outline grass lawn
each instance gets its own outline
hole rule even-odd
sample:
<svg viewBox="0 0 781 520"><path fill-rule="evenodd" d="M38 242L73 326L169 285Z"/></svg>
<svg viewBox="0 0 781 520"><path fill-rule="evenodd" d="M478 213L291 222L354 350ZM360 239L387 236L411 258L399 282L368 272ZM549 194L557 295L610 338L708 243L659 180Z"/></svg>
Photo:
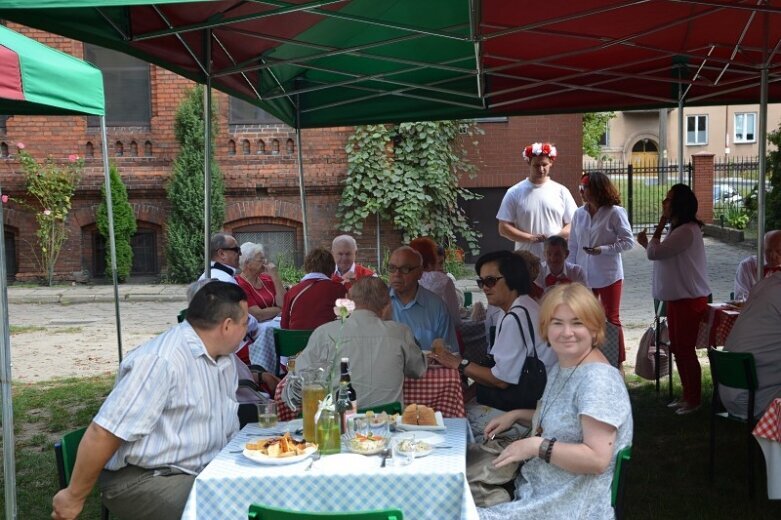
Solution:
<svg viewBox="0 0 781 520"><path fill-rule="evenodd" d="M689 416L677 416L658 399L653 384L628 375L628 382L633 405L635 430L632 460L628 475L626 514L627 519L781 519L781 501L768 501L766 493L764 461L757 447L756 463L756 496L753 501L748 498L745 471L745 442L741 425L720 421L717 432L718 446L716 482L711 486L708 480L708 406ZM113 384L113 377L104 376L93 378L63 380L33 385L14 385L14 397L18 506L20 519L40 519L49 518L51 499L58 486L52 444L64 433L88 424ZM80 518L90 520L99 518L99 497L94 492ZM711 392L709 372L704 368L703 403L709 405ZM0 495L0 512L5 507Z"/></svg>

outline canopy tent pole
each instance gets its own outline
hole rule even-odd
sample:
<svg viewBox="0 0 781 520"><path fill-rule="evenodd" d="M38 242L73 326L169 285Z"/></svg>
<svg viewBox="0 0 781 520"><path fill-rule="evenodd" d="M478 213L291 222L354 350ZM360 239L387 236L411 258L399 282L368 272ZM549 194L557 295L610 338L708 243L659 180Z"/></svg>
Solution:
<svg viewBox="0 0 781 520"><path fill-rule="evenodd" d="M766 223L766 192L765 188L767 161L767 114L769 75L768 52L769 16L765 12L763 19L764 40L760 84L759 129L758 133L759 175L757 191L757 280L761 280L764 276L764 239Z"/></svg>
<svg viewBox="0 0 781 520"><path fill-rule="evenodd" d="M211 211L210 207L211 201L211 108L212 99L211 96L212 80L211 73L212 68L211 51L211 30L207 28L204 32L204 65L206 72L203 104L204 108L204 272L208 278L210 271L210 250L209 246L211 231L210 223Z"/></svg>
<svg viewBox="0 0 781 520"><path fill-rule="evenodd" d="M683 87L679 80L678 113L678 144L677 142L678 150L678 183L685 183L684 174L684 102Z"/></svg>
<svg viewBox="0 0 781 520"><path fill-rule="evenodd" d="M381 248L380 227L381 221L380 217L379 208L376 214L376 243L377 265L377 274L380 275L382 274Z"/></svg>
<svg viewBox="0 0 781 520"><path fill-rule="evenodd" d="M101 115L100 120L102 143L102 149L105 184L106 201L109 231L110 252L114 298L118 348L118 359L121 364L123 357L123 353L119 299L117 270L116 249L115 234L113 214L113 206L111 189L110 170L108 154L107 133L105 119L105 115Z"/></svg>
<svg viewBox="0 0 781 520"><path fill-rule="evenodd" d="M302 213L303 239L304 249L304 254L307 255L309 251L308 232L308 225L306 199L304 184L304 172L302 146L301 124L300 115L301 110L300 99L297 95L296 126L296 141L298 164L299 190Z"/></svg>
<svg viewBox="0 0 781 520"><path fill-rule="evenodd" d="M3 443L3 471L4 483L5 517L9 519L16 520L17 516L16 492L15 447L11 379L10 329L9 323L7 289L5 281L7 276L5 251L3 206L0 201L0 253L0 282L2 286L0 293L0 352L0 385L2 389L2 421ZM0 185L0 195L2 195L2 189Z"/></svg>

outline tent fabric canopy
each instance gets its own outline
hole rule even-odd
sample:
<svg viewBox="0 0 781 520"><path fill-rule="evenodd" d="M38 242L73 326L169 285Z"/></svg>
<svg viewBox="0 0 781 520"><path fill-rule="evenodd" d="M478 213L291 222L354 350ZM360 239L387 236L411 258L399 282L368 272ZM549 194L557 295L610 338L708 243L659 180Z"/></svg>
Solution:
<svg viewBox="0 0 781 520"><path fill-rule="evenodd" d="M102 72L94 67L69 55L50 48L32 39L4 27L0 25L0 114L74 114L105 115Z"/></svg>
<svg viewBox="0 0 781 520"><path fill-rule="evenodd" d="M682 96L687 106L757 103L761 69L769 69L769 101L781 101L781 0L762 2L742 0L552 0L539 4L493 0L385 0L265 0L261 2L230 0L116 6L139 3L128 0L105 1L103 7L78 7L102 2L45 0L41 2L0 2L0 16L23 24L126 52L200 82L210 75L213 87L255 103L292 126L317 127L401 121L675 107ZM7 4L40 4L41 9L13 9ZM206 47L212 48L210 61L203 56ZM65 3L69 8L50 8Z"/></svg>

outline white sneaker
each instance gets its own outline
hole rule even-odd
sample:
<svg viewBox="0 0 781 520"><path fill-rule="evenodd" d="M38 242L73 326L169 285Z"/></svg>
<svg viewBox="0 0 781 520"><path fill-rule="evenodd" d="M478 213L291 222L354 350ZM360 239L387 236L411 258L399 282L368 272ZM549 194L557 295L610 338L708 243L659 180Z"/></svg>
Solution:
<svg viewBox="0 0 781 520"><path fill-rule="evenodd" d="M701 406L701 405L696 406L692 407L687 404L684 404L674 412L678 415L685 415L693 413L699 410Z"/></svg>

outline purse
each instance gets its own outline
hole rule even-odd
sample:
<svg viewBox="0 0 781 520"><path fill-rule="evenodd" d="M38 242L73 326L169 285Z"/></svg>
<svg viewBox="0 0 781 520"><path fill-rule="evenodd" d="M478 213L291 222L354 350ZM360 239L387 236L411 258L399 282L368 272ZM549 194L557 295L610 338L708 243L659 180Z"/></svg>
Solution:
<svg viewBox="0 0 781 520"><path fill-rule="evenodd" d="M660 362L660 377L666 377L669 372L668 353L669 346L664 343L664 338L667 333L667 325L664 321L660 327L661 342L656 342L656 332L654 327L651 325L641 337L636 357L635 370L635 374L647 380L656 380L655 364L656 360L656 349L659 348Z"/></svg>
<svg viewBox="0 0 781 520"><path fill-rule="evenodd" d="M517 322L527 355L519 377L518 383L510 385L506 388L490 387L477 383L477 403L504 411L519 409L535 409L544 391L547 381L547 371L544 363L539 359L536 349L536 342L531 319L528 310L521 306L513 307L522 309L526 315L529 333L532 343L530 352L518 315L510 310L502 321L511 315ZM485 366L494 361L491 357L490 362L480 363Z"/></svg>

